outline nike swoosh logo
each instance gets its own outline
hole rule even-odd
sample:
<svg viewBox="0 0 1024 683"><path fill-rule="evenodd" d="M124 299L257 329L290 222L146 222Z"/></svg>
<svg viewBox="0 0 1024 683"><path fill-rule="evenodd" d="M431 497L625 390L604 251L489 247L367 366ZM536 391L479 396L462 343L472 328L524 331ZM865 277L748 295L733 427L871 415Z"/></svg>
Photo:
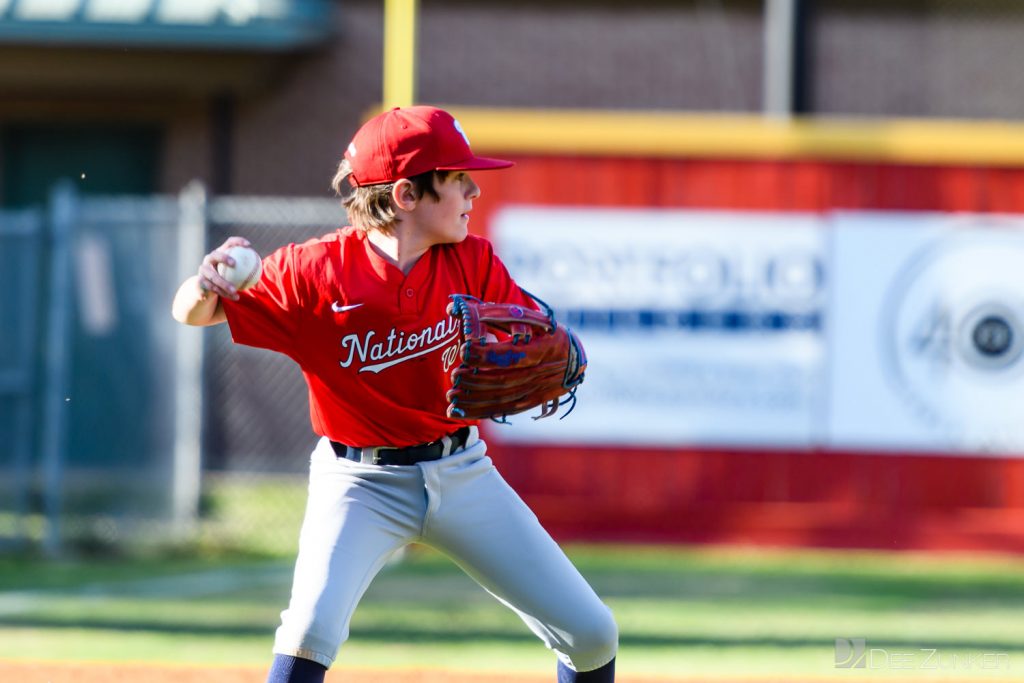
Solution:
<svg viewBox="0 0 1024 683"><path fill-rule="evenodd" d="M352 310L359 307L363 305L362 303L353 304L349 305L341 305L336 301L332 303L332 310L336 313L340 313Z"/></svg>

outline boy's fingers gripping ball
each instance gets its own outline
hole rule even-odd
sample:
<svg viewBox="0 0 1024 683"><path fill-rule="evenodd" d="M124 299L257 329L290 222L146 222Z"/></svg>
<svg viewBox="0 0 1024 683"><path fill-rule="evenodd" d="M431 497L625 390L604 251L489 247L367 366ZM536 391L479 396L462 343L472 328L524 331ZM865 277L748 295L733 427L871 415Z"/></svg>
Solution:
<svg viewBox="0 0 1024 683"><path fill-rule="evenodd" d="M226 250L226 254L230 256L235 262L235 266L230 266L225 263L218 264L217 269L219 274L234 285L240 292L252 287L259 281L262 270L262 260L258 253L249 247L239 246L233 246Z"/></svg>

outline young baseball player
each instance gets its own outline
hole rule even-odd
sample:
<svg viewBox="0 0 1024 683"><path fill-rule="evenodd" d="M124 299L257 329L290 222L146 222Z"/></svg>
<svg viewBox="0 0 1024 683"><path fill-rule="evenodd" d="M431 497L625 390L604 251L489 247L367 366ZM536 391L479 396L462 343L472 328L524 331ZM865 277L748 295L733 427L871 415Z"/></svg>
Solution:
<svg viewBox="0 0 1024 683"><path fill-rule="evenodd" d="M302 244L285 246L265 258L260 284L241 293L217 273L218 263L233 264L225 249L248 241L234 236L204 257L197 274L182 283L174 302L174 318L189 325L229 324L234 342L283 352L300 365L308 384L312 427L322 437L311 455L309 493L289 603L276 636L268 683L320 683L348 634L351 616L368 585L393 553L414 541L443 551L494 597L513 610L558 658L558 682L613 682L618 633L612 615L523 502L495 470L474 422L445 417L450 368L457 360L459 329L446 310L451 293L464 293L485 300L535 306L519 289L487 240L467 234L470 213L480 190L468 172L509 167L512 162L475 156L457 120L441 109L418 106L391 110L370 120L353 136L333 181L353 225Z"/></svg>

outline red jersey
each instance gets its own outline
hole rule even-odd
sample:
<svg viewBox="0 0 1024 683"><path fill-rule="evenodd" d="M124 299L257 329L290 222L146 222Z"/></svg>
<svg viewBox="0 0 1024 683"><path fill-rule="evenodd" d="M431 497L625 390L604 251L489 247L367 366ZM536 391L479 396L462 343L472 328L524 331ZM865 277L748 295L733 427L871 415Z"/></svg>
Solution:
<svg viewBox="0 0 1024 683"><path fill-rule="evenodd" d="M471 422L447 419L445 393L451 387L449 372L458 359L459 331L455 320L446 313L450 293L467 293L484 300L517 302L533 308L533 302L521 292L487 240L470 234L462 243L432 246L416 263L407 275L374 252L364 232L350 227L305 243L287 245L264 258L261 282L240 294L240 301L222 300L234 342L285 353L299 364L308 385L312 428L318 434L351 446L406 446L433 441Z"/></svg>

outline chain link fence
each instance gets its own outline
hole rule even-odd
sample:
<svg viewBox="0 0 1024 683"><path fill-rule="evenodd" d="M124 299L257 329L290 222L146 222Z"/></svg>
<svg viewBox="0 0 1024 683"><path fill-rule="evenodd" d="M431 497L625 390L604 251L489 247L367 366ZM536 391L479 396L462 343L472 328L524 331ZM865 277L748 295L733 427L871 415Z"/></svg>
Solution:
<svg viewBox="0 0 1024 683"><path fill-rule="evenodd" d="M233 344L228 327L190 328L174 323L169 310L178 284L196 269L204 253L231 235L245 235L263 256L283 245L331 232L345 223L338 200L225 197L207 201L201 188L191 187L179 197L76 197L70 187L56 193L47 208L0 213L0 315L7 324L0 344L0 549L37 548L53 554L145 546L196 545L217 553L229 549L263 553L288 553L295 547L304 504L308 455L316 439L310 429L305 384L297 365L281 355Z"/></svg>
<svg viewBox="0 0 1024 683"><path fill-rule="evenodd" d="M204 373L205 396L204 441L205 466L207 470L233 472L298 473L307 471L308 456L316 440L310 428L307 389L297 365L283 355L233 344L227 326L218 326L208 331ZM212 249L234 234L246 237L263 257L288 243L299 243L341 227L345 219L344 211L337 200L232 197L214 200L209 207L208 248Z"/></svg>
<svg viewBox="0 0 1024 683"><path fill-rule="evenodd" d="M307 389L298 365L284 355L234 344L226 324L204 330L205 342L203 377L204 399L202 451L204 455L203 501L200 541L206 546L222 549L229 547L270 554L291 553L297 548L298 531L304 509L309 455L317 439L311 430ZM338 200L252 197L226 197L213 200L208 209L207 249L213 249L234 234L248 238L255 250L264 256L289 243L299 243L335 230L345 224L345 214Z"/></svg>

